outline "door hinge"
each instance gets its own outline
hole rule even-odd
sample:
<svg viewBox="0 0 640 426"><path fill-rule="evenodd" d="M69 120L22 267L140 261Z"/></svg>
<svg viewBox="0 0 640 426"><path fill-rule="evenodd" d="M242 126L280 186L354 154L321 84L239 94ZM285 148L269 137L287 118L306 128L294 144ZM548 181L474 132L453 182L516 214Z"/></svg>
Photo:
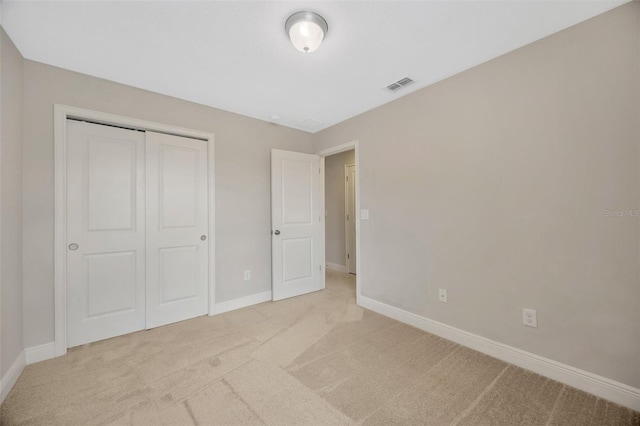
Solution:
<svg viewBox="0 0 640 426"><path fill-rule="evenodd" d="M347 213L346 220L348 221L349 220L349 216Z"/></svg>
<svg viewBox="0 0 640 426"><path fill-rule="evenodd" d="M319 170L319 174L321 174L321 170L319 167L318 172Z"/></svg>
<svg viewBox="0 0 640 426"><path fill-rule="evenodd" d="M347 258L350 259L350 255L348 254L347 253Z"/></svg>
<svg viewBox="0 0 640 426"><path fill-rule="evenodd" d="M322 268L322 265L319 265L319 269L321 272Z"/></svg>
<svg viewBox="0 0 640 426"><path fill-rule="evenodd" d="M349 180L348 175L346 178L347 183Z"/></svg>

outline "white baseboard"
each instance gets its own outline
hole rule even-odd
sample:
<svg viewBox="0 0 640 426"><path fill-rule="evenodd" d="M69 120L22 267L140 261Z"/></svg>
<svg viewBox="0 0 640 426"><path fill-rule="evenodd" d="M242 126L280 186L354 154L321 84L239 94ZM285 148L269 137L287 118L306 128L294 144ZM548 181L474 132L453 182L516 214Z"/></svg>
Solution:
<svg viewBox="0 0 640 426"><path fill-rule="evenodd" d="M272 300L272 294L271 290L251 295L230 300L224 302L216 303L214 307L214 314L219 314L230 311L250 306Z"/></svg>
<svg viewBox="0 0 640 426"><path fill-rule="evenodd" d="M326 266L329 270L330 269L341 272L347 273L347 268L345 265L341 265L329 262L326 262Z"/></svg>
<svg viewBox="0 0 640 426"><path fill-rule="evenodd" d="M22 351L14 362L9 369L0 380L0 404L3 402L15 384L26 365L26 358L25 353L26 352Z"/></svg>
<svg viewBox="0 0 640 426"><path fill-rule="evenodd" d="M400 309L360 295L357 302L360 306L410 325L478 351L584 391L613 402L640 411L640 389L540 356L483 337Z"/></svg>
<svg viewBox="0 0 640 426"><path fill-rule="evenodd" d="M26 363L27 365L46 360L56 357L55 349L55 345L54 341L49 343L31 347L25 349L26 359Z"/></svg>

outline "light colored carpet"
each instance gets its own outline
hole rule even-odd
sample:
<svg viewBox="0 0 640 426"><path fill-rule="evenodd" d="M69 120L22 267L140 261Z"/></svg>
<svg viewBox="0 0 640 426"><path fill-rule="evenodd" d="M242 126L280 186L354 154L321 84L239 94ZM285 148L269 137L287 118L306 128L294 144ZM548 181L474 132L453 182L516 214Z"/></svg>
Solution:
<svg viewBox="0 0 640 426"><path fill-rule="evenodd" d="M256 424L279 425L485 425L640 425L640 414L355 306L355 281L352 275L327 271L327 290L274 303L267 303L213 317L204 317L71 349L66 356L28 366L0 409L1 425L251 425Z"/></svg>

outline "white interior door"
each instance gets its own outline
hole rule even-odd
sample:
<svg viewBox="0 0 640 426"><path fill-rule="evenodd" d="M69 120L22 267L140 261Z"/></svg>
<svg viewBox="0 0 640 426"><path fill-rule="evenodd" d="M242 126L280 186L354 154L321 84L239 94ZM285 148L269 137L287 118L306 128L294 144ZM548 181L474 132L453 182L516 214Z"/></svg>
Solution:
<svg viewBox="0 0 640 426"><path fill-rule="evenodd" d="M346 165L346 204L346 227L347 257L347 271L352 274L356 274L356 225L355 196L355 189L356 173L355 164Z"/></svg>
<svg viewBox="0 0 640 426"><path fill-rule="evenodd" d="M146 133L146 203L147 215L146 228L147 258L146 327L151 328L206 314L208 305L208 241L207 176L207 143L199 140L151 132Z"/></svg>
<svg viewBox="0 0 640 426"><path fill-rule="evenodd" d="M145 325L145 288L144 169L144 132L67 120L67 174L66 178L67 222L67 346L71 347L143 329Z"/></svg>
<svg viewBox="0 0 640 426"><path fill-rule="evenodd" d="M320 157L315 155L278 150L273 149L271 154L272 202L272 282L273 300L278 300L323 289L325 285L322 267L324 249L322 221Z"/></svg>

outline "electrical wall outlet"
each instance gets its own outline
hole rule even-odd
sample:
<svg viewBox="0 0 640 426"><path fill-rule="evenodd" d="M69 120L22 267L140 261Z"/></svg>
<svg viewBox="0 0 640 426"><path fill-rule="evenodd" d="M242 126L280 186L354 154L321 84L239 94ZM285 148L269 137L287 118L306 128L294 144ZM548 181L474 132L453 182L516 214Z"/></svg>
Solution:
<svg viewBox="0 0 640 426"><path fill-rule="evenodd" d="M523 311L523 324L526 326L537 328L537 314L536 310L524 308Z"/></svg>
<svg viewBox="0 0 640 426"><path fill-rule="evenodd" d="M244 280L247 281L251 279L251 271L249 270L245 270L244 273Z"/></svg>
<svg viewBox="0 0 640 426"><path fill-rule="evenodd" d="M448 302L447 295L447 290L445 289L439 289L439 294L438 292L440 302L446 303Z"/></svg>

